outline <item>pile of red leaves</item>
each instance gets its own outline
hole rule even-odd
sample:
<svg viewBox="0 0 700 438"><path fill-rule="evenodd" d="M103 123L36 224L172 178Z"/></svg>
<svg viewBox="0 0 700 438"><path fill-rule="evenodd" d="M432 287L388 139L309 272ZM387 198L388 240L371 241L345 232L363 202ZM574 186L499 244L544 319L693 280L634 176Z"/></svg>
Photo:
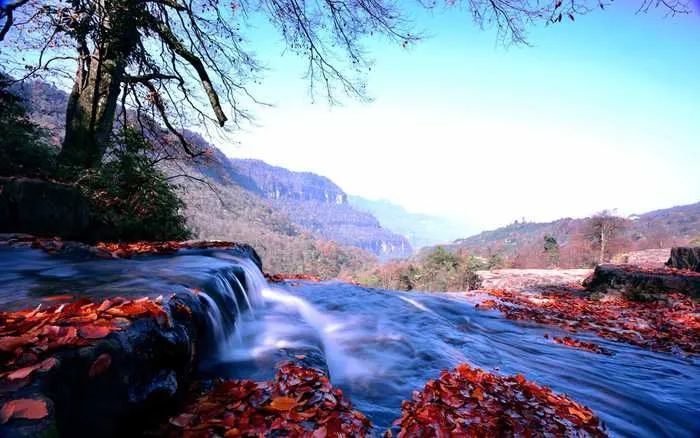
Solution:
<svg viewBox="0 0 700 438"><path fill-rule="evenodd" d="M510 376L499 376L462 363L453 372L443 371L438 379L429 381L421 392L414 392L413 401L403 401L402 416L394 424L401 427L398 437L452 436L477 437L504 436L538 437L543 436L585 436L602 437L607 436L598 419L589 409L562 395L555 394L549 389L528 381L522 375Z"/></svg>
<svg viewBox="0 0 700 438"><path fill-rule="evenodd" d="M247 380L237 380L220 382L211 390L185 409L183 413L171 419L165 434L169 436L223 436L228 437L251 436L287 436L291 437L308 436L318 437L365 436L369 434L371 427L369 420L361 413L353 409L350 403L343 395L341 390L331 386L327 377L317 370L288 363L279 368L272 382L255 382Z"/></svg>
<svg viewBox="0 0 700 438"><path fill-rule="evenodd" d="M159 302L145 298L131 301L118 297L106 300L98 304L86 299L80 299L67 304L59 304L42 309L40 304L36 309L11 312L0 312L0 391L12 391L29 383L35 374L50 371L58 362L53 353L64 348L85 346L129 325L132 319L143 317L154 317L160 324L167 325L171 322ZM89 372L98 373L112 359L99 357Z"/></svg>
<svg viewBox="0 0 700 438"><path fill-rule="evenodd" d="M569 347L578 349L598 354L609 355L613 354L610 350L606 349L595 343L582 341L566 336L562 338L558 337L552 337L551 339L555 342ZM545 333L544 338L550 339L549 335Z"/></svg>
<svg viewBox="0 0 700 438"><path fill-rule="evenodd" d="M650 302L639 302L616 298L598 300L575 296L569 293L527 294L497 290L486 291L499 300L486 300L478 306L483 309L497 309L513 320L529 320L544 324L559 326L571 332L584 331L591 331L604 338L616 341L623 342L657 351L682 351L689 354L700 354L700 314L694 301L689 297L678 294L667 294L665 300Z"/></svg>
<svg viewBox="0 0 700 438"><path fill-rule="evenodd" d="M171 254L183 249L233 248L240 245L234 242L220 241L189 241L183 242L177 241L155 242L140 241L130 243L114 242L112 243L100 242L96 244L97 249L107 252L113 257L124 258L129 258L134 255L145 254Z"/></svg>
<svg viewBox="0 0 700 438"><path fill-rule="evenodd" d="M315 275L310 274L294 273L285 273L271 274L265 273L265 277L268 281L277 283L282 282L289 280L298 280L303 281L318 282L322 281L320 277Z"/></svg>
<svg viewBox="0 0 700 438"><path fill-rule="evenodd" d="M140 241L136 242L98 242L94 248L82 244L76 244L95 250L97 256L119 258L130 258L135 255L144 254L171 254L183 249L233 248L240 246L238 243L225 241L171 241L159 242ZM36 249L40 249L51 254L58 252L68 245L76 245L75 242L64 242L60 237L44 238L27 235L14 235L6 240L0 241L0 245L28 245Z"/></svg>

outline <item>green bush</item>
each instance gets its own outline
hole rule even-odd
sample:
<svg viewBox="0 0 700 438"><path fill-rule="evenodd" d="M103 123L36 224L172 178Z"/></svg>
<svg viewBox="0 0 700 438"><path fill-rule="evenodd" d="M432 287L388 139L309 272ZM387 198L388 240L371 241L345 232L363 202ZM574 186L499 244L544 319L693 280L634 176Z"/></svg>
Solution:
<svg viewBox="0 0 700 438"><path fill-rule="evenodd" d="M56 151L45 142L43 132L28 116L25 108L20 98L11 92L8 88L7 78L0 76L0 176L51 177L55 167Z"/></svg>
<svg viewBox="0 0 700 438"><path fill-rule="evenodd" d="M102 167L95 170L82 170L77 182L83 193L89 200L93 222L97 224L95 234L97 238L104 240L182 240L190 237L185 218L181 213L184 205L175 192L176 186L170 183L163 173L156 169L148 153L151 148L150 143L134 130L126 128L114 141L107 158Z"/></svg>
<svg viewBox="0 0 700 438"><path fill-rule="evenodd" d="M418 261L393 261L373 267L370 271L360 273L354 277L355 281L368 286L395 290L446 291L464 291L481 287L481 280L476 271L485 267L485 262L476 257L466 254L457 255L448 251L442 247L438 247Z"/></svg>

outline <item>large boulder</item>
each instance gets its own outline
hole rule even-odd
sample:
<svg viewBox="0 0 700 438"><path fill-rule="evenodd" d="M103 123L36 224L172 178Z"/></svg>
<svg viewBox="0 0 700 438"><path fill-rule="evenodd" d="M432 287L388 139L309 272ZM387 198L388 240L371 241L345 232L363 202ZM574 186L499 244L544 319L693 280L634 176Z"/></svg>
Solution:
<svg viewBox="0 0 700 438"><path fill-rule="evenodd" d="M583 284L589 291L602 292L619 291L631 296L638 297L670 293L681 293L696 298L700 298L700 273L690 272L680 272L676 270L661 268L655 269L629 265L620 265L604 264L597 266L592 274L584 280Z"/></svg>
<svg viewBox="0 0 700 438"><path fill-rule="evenodd" d="M0 438L9 437L59 436L80 437L106 437L139 436L141 431L154 421L167 416L188 388L192 374L196 370L205 328L206 311L194 294L179 293L163 305L170 318L166 325L150 317L135 320L125 330L115 332L91 345L80 348L67 347L54 355L58 363L45 373L35 373L31 383L18 389L10 388L5 380L0 391L0 405L4 406L8 401L21 399L44 400L49 414L39 420L14 419L0 426ZM99 374L95 372L96 366L100 368Z"/></svg>
<svg viewBox="0 0 700 438"><path fill-rule="evenodd" d="M676 247L672 248L669 260L666 262L666 266L677 269L683 269L700 272L700 247Z"/></svg>
<svg viewBox="0 0 700 438"><path fill-rule="evenodd" d="M90 224L89 209L87 201L74 186L31 178L0 177L0 232L21 232L44 236L83 237Z"/></svg>

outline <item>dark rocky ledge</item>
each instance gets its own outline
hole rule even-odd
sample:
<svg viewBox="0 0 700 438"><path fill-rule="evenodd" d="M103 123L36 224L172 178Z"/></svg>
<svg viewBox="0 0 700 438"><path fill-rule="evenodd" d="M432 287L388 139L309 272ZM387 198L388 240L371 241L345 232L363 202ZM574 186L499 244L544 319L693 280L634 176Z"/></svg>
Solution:
<svg viewBox="0 0 700 438"><path fill-rule="evenodd" d="M619 291L633 296L654 295L676 292L700 299L700 273L689 271L667 268L647 268L631 265L617 265L605 264L597 266L592 274L583 282L583 286L590 291L602 292Z"/></svg>
<svg viewBox="0 0 700 438"><path fill-rule="evenodd" d="M136 319L123 330L114 332L88 346L66 348L54 353L57 364L45 373L35 373L30 384L15 391L6 379L0 391L0 403L25 398L45 401L50 414L41 420L12 419L0 427L0 437L72 436L88 437L136 436L151 422L166 415L178 402L196 369L203 340L204 310L195 295L183 293L171 297L162 305L170 319L166 325L149 317ZM93 369L98 358L105 355L110 358L106 369L95 376Z"/></svg>
<svg viewBox="0 0 700 438"><path fill-rule="evenodd" d="M700 272L700 247L674 247L671 251L670 257L666 264L670 268L690 270L696 272Z"/></svg>

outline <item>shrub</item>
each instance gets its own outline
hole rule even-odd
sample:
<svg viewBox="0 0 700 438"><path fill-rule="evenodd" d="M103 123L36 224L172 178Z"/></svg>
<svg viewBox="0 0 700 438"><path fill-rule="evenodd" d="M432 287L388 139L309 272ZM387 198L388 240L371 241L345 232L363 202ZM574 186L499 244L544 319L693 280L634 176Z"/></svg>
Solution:
<svg viewBox="0 0 700 438"><path fill-rule="evenodd" d="M189 238L190 234L184 217L181 213L184 205L175 192L176 186L170 183L163 173L156 169L149 155L152 146L143 136L132 129L126 128L114 141L106 161L101 167L95 170L83 170L77 182L85 196L90 200L91 214L96 225L95 236L100 239L109 240L181 240Z"/></svg>

